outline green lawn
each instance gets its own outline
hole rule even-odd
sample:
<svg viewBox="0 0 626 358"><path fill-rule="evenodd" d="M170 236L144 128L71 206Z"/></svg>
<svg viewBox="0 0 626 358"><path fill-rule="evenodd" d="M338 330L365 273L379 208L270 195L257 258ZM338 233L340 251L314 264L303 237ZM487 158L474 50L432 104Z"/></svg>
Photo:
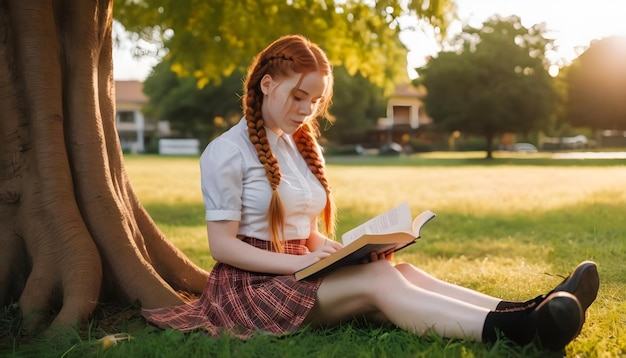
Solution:
<svg viewBox="0 0 626 358"><path fill-rule="evenodd" d="M567 356L589 357L626 355L626 196L626 164L623 160L553 160L540 156L510 156L487 161L471 155L430 155L396 158L364 157L328 157L328 171L340 211L339 233L406 200L415 214L429 208L438 216L425 227L418 243L396 255L396 260L414 263L442 279L507 299L528 299L553 288L580 260L594 260L599 264L601 287L597 301L591 307L581 335L566 348ZM523 356L546 356L532 347L514 347L504 341L491 345L429 337L417 337L394 328L351 324L327 330L306 329L287 337L259 335L245 342L224 336L219 339L208 338L201 333L185 334L145 327L134 308L128 308L113 318L98 314L94 319L89 337L69 336L65 341L22 344L18 342L7 352L9 356L43 355L75 357L92 356L123 357L129 356L174 357L218 356L223 357L342 357ZM140 200L170 239L194 261L208 270L214 263L207 248L197 158L165 158L153 156L129 156L126 168ZM104 350L96 339L115 333L129 333L133 338Z"/></svg>

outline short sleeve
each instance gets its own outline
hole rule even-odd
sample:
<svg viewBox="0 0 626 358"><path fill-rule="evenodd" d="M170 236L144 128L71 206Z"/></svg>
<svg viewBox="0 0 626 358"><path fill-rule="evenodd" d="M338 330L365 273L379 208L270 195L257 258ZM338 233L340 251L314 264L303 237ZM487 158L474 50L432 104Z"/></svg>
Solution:
<svg viewBox="0 0 626 358"><path fill-rule="evenodd" d="M206 221L213 221L226 220L241 221L243 180L243 158L241 152L235 143L229 141L222 138L217 138L207 146L200 159L201 179L201 188L206 212L205 217Z"/></svg>

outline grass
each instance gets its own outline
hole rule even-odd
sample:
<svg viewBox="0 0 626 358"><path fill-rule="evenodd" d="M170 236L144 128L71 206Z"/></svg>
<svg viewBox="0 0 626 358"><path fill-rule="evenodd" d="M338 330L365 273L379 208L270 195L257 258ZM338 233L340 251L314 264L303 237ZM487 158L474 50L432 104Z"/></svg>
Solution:
<svg viewBox="0 0 626 358"><path fill-rule="evenodd" d="M552 289L580 261L589 259L598 262L602 283L597 301L591 306L586 324L580 336L566 347L565 355L575 357L626 356L626 269L623 262L626 249L626 192L623 188L626 178L625 160L555 160L540 156L497 157L491 161L466 153L462 156L448 154L393 158L365 157L330 157L328 171L340 210L339 233L405 200L416 214L428 208L439 216L425 227L421 241L397 255L396 260L414 263L442 279L506 299L527 299ZM0 342L0 356L19 357L23 356L106 357L146 356L157 357L252 357L257 356L296 357L433 357L546 356L533 346L517 347L502 340L493 345L446 339L434 336L420 338L391 327L375 327L353 323L325 330L304 329L286 337L258 335L245 342L224 336L214 340L198 332L187 334L146 327L134 306L118 312L103 310L94 317L87 337L73 333L62 334L53 342ZM195 262L208 269L214 264L207 249L197 158L168 158L148 156L129 156L126 168L140 200L169 238ZM105 350L99 338L116 333L127 333L133 336Z"/></svg>

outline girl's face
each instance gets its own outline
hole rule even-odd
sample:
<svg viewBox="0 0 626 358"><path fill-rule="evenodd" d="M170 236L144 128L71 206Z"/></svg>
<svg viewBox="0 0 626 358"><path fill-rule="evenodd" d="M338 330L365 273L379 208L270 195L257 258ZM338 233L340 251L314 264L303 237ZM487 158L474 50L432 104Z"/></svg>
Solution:
<svg viewBox="0 0 626 358"><path fill-rule="evenodd" d="M261 89L264 95L262 107L262 114L265 122L265 126L280 136L283 133L292 134L306 121L312 119L317 110L317 106L326 92L326 88L328 84L328 77L318 72L310 72L305 74L294 74L284 78L273 78L269 75L265 75L261 81ZM302 79L299 85L297 83Z"/></svg>

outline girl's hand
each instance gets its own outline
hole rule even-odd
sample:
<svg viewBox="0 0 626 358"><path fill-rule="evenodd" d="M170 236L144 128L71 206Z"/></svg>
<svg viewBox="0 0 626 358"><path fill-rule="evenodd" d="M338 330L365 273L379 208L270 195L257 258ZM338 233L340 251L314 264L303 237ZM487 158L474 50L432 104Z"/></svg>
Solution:
<svg viewBox="0 0 626 358"><path fill-rule="evenodd" d="M300 255L302 264L301 269L326 258L335 252L343 247L340 243L334 241L329 239L325 239L324 244L319 246L316 250L305 255Z"/></svg>
<svg viewBox="0 0 626 358"><path fill-rule="evenodd" d="M331 247L336 251L340 249L344 246L340 243L336 241L329 239L325 239L324 244L320 247L329 246Z"/></svg>
<svg viewBox="0 0 626 358"><path fill-rule="evenodd" d="M373 262L380 260L383 260L392 261L394 256L394 250L392 249L385 252L378 254L375 252L371 252L369 260L364 260L363 264L364 263Z"/></svg>

